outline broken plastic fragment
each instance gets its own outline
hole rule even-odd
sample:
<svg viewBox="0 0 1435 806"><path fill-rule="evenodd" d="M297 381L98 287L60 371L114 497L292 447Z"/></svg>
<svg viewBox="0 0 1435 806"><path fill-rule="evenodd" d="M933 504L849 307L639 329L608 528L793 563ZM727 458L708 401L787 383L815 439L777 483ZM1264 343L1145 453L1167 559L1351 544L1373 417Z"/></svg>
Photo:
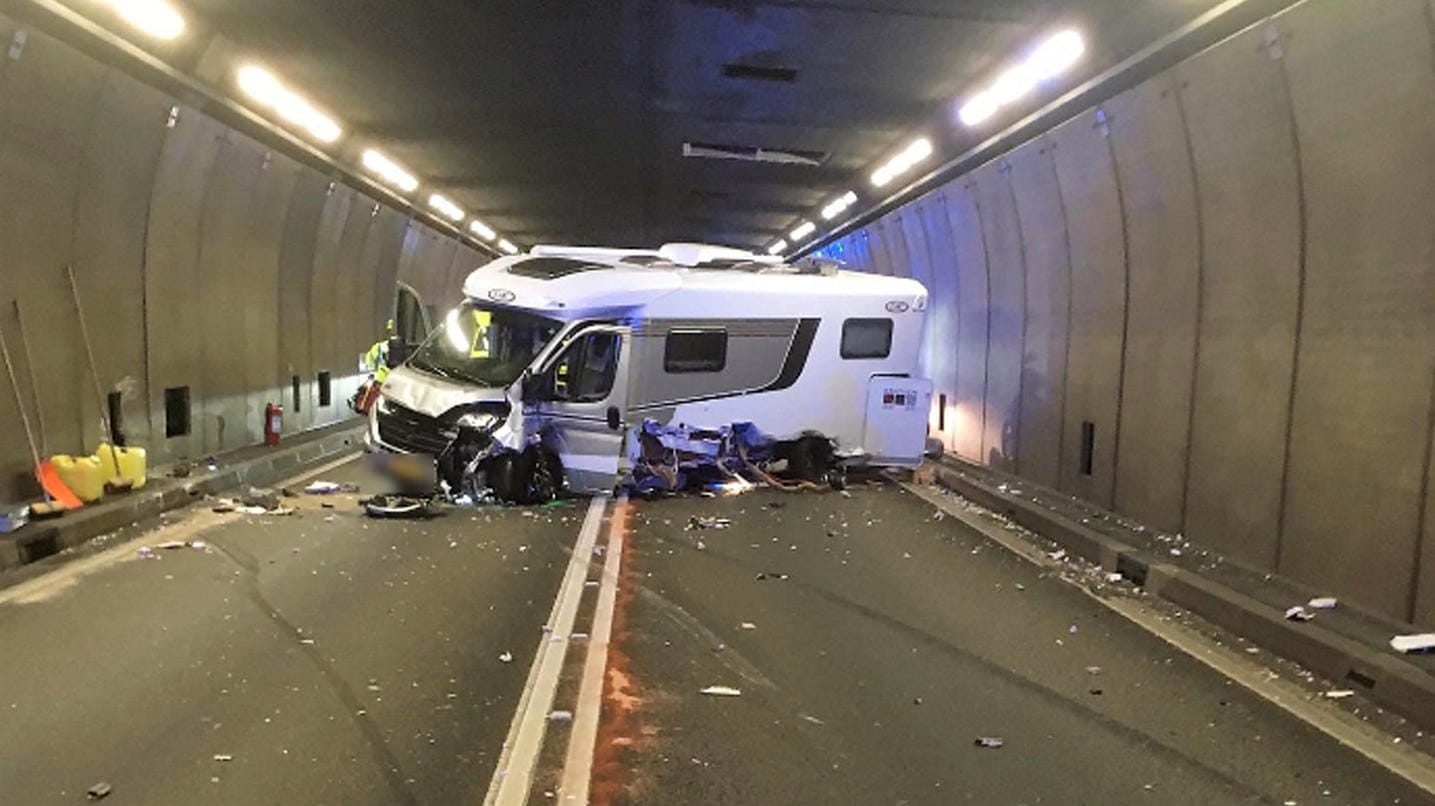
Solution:
<svg viewBox="0 0 1435 806"><path fill-rule="evenodd" d="M1422 633L1418 634L1398 635L1393 637L1390 642L1392 649L1404 653L1428 652L1435 648L1435 633Z"/></svg>
<svg viewBox="0 0 1435 806"><path fill-rule="evenodd" d="M99 782L88 789L86 793L87 797L91 800L99 800L104 798L111 794L112 790L111 785L105 782Z"/></svg>
<svg viewBox="0 0 1435 806"><path fill-rule="evenodd" d="M1332 690L1324 692L1323 697L1330 699L1343 699L1354 695L1355 691L1346 689L1344 690Z"/></svg>
<svg viewBox="0 0 1435 806"><path fill-rule="evenodd" d="M1315 614L1306 609L1304 606L1297 605L1289 608L1285 612L1285 619L1295 621L1308 621L1314 618Z"/></svg>
<svg viewBox="0 0 1435 806"><path fill-rule="evenodd" d="M511 652L505 651L499 655L499 660L503 663L509 663L513 661L513 656Z"/></svg>
<svg viewBox="0 0 1435 806"><path fill-rule="evenodd" d="M734 697L741 696L741 690L727 686L715 685L704 688L699 693L710 696Z"/></svg>
<svg viewBox="0 0 1435 806"><path fill-rule="evenodd" d="M757 629L756 624L749 622L743 622L740 626L741 629L751 631Z"/></svg>
<svg viewBox="0 0 1435 806"><path fill-rule="evenodd" d="M1307 606L1313 609L1332 609L1337 606L1338 600L1334 597L1317 597L1309 600Z"/></svg>
<svg viewBox="0 0 1435 806"><path fill-rule="evenodd" d="M1122 574L1118 572L1108 572L1105 576L1106 582L1113 584L1116 584L1122 582L1124 578Z"/></svg>
<svg viewBox="0 0 1435 806"><path fill-rule="evenodd" d="M973 741L975 746L988 749L999 749L1004 745L1004 741L998 737L979 737Z"/></svg>
<svg viewBox="0 0 1435 806"><path fill-rule="evenodd" d="M1048 553L1048 558L1054 561L1060 561L1066 558L1067 554L1066 549L1059 549Z"/></svg>
<svg viewBox="0 0 1435 806"><path fill-rule="evenodd" d="M769 579L782 580L787 580L790 576L785 573L763 572L759 572L755 578L757 581L761 581Z"/></svg>
<svg viewBox="0 0 1435 806"><path fill-rule="evenodd" d="M213 754L213 760L217 762L229 762L233 760L233 756L230 754Z"/></svg>
<svg viewBox="0 0 1435 806"><path fill-rule="evenodd" d="M550 721L559 722L571 722L573 718L573 714L571 711L561 710L557 710L550 713L548 717Z"/></svg>

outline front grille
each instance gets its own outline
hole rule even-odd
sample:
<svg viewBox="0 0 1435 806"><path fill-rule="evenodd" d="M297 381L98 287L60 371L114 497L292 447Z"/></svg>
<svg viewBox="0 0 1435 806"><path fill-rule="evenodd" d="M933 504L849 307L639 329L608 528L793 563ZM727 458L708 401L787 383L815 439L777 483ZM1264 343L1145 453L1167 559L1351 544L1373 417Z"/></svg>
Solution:
<svg viewBox="0 0 1435 806"><path fill-rule="evenodd" d="M386 410L376 414L380 440L391 447L407 452L437 456L448 447L455 435L453 431L448 431L438 419L407 408L390 401L385 401Z"/></svg>

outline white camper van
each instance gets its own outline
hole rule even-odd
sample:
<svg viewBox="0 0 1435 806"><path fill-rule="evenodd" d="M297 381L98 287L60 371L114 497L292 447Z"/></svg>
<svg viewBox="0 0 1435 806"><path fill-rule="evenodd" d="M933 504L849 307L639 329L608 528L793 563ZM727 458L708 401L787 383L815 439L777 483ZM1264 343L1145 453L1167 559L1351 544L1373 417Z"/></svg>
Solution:
<svg viewBox="0 0 1435 806"><path fill-rule="evenodd" d="M836 270L831 262L788 263L719 247L678 244L651 251L547 247L493 261L470 274L463 286L466 301L450 312L404 364L390 373L370 414L369 444L376 449L435 464L438 476L452 487L477 482L509 501L547 498L563 487L577 492L612 490L630 470L628 450L644 425L686 430L750 424L804 475L820 477L832 466L913 466L920 463L925 446L932 385L916 373L928 292L915 280Z"/></svg>

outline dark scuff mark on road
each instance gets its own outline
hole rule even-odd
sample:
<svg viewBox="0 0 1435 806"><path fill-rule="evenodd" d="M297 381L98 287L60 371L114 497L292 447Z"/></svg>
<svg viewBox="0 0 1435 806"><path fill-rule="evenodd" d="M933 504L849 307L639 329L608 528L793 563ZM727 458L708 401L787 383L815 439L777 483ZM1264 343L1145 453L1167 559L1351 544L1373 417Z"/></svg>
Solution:
<svg viewBox="0 0 1435 806"><path fill-rule="evenodd" d="M245 572L242 576L247 597L287 635L292 637L301 652L311 663L334 694L347 710L350 718L363 736L393 795L393 802L413 806L418 806L419 801L408 788L397 757L393 754L378 727L368 718L366 707L343 677L320 653L316 645L301 642L308 637L285 616L271 605L259 587L258 562L248 553L212 539L208 544Z"/></svg>

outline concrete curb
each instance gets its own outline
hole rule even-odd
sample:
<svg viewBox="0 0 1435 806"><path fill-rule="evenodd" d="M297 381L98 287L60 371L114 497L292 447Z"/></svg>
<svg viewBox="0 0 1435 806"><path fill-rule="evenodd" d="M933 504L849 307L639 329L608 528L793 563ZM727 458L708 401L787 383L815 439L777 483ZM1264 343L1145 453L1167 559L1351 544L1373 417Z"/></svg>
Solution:
<svg viewBox="0 0 1435 806"><path fill-rule="evenodd" d="M1028 500L1007 493L946 465L938 465L934 476L940 485L1058 544L1071 553L1099 564L1105 570L1118 572L1147 591L1250 640L1276 654L1364 692L1375 701L1428 729L1435 729L1435 677L1393 653L1358 642L1312 622L1288 621L1280 610L1194 572L1160 561L1153 555L1081 525Z"/></svg>
<svg viewBox="0 0 1435 806"><path fill-rule="evenodd" d="M75 512L53 521L33 523L11 535L0 537L0 572L34 562L136 522L189 504L201 497L248 485L263 486L354 449L362 443L363 424L356 423L353 427L336 429L319 437L306 440L299 434L292 446L283 446L249 459L222 465L217 471L197 473L189 479L160 489L135 491Z"/></svg>

